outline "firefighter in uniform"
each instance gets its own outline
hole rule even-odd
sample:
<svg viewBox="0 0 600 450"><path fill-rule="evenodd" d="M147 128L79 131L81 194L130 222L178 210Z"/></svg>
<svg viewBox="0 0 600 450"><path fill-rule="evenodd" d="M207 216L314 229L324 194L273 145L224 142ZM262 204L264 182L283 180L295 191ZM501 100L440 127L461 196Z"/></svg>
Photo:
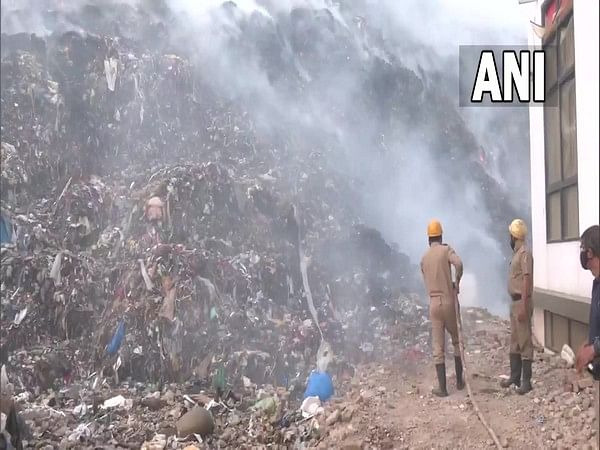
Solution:
<svg viewBox="0 0 600 450"><path fill-rule="evenodd" d="M463 370L460 354L457 321L455 306L455 297L458 293L460 280L463 272L463 265L461 259L451 247L442 243L442 227L439 221L433 219L429 224L427 230L429 241L429 248L423 257L421 263L421 270L423 275L425 286L430 298L430 317L432 329L432 349L439 387L432 391L436 396L444 397L448 395L446 383L445 358L445 331L449 331L454 349L457 389L464 389ZM456 282L452 283L451 265L455 267Z"/></svg>
<svg viewBox="0 0 600 450"><path fill-rule="evenodd" d="M510 320L511 324L510 353L510 378L500 383L502 387L507 388L514 384L518 387L517 392L522 395L532 390L531 382L532 370L533 348L531 325L531 319L533 311L533 306L531 297L533 284L533 261L532 254L524 242L527 235L527 227L524 221L520 219L514 219L509 226L510 242L513 253L510 264L508 279L508 291L511 298Z"/></svg>

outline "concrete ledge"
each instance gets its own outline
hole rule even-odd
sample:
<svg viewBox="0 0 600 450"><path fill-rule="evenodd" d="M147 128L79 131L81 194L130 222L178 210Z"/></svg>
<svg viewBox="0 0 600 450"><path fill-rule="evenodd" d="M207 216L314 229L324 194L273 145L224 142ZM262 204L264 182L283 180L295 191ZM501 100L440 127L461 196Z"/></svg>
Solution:
<svg viewBox="0 0 600 450"><path fill-rule="evenodd" d="M534 288L532 296L535 309L536 307L589 325L590 299L585 297L573 296L566 294Z"/></svg>

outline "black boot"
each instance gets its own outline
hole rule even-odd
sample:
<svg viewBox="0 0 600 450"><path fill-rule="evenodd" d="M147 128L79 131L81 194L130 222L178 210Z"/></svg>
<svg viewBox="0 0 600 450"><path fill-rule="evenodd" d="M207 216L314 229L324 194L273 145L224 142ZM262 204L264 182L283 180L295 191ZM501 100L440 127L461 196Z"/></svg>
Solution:
<svg viewBox="0 0 600 450"><path fill-rule="evenodd" d="M531 380L532 372L532 360L522 360L523 377L521 386L517 390L517 394L523 395L532 390Z"/></svg>
<svg viewBox="0 0 600 450"><path fill-rule="evenodd" d="M456 383L457 390L461 390L464 389L465 383L464 385L463 374L463 369L461 357L455 357L455 363L456 381L457 385Z"/></svg>
<svg viewBox="0 0 600 450"><path fill-rule="evenodd" d="M440 397L444 397L448 396L447 388L446 383L446 377L445 364L436 364L436 371L438 380L439 388L434 388L432 391L433 394Z"/></svg>
<svg viewBox="0 0 600 450"><path fill-rule="evenodd" d="M513 384L517 386L521 386L521 375L522 365L521 354L512 353L509 355L510 359L510 364L511 372L509 380L504 380L500 382L501 387L506 388L510 387Z"/></svg>

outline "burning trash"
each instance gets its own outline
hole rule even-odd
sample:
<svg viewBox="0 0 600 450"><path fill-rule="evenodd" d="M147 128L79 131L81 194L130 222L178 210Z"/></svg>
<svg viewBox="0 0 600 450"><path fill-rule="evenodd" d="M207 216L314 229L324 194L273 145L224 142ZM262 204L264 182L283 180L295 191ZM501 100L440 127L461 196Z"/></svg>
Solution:
<svg viewBox="0 0 600 450"><path fill-rule="evenodd" d="M292 445L319 440L318 417L343 389L356 364L428 346L426 314L417 266L376 230L365 225L359 205L365 197L360 180L341 171L347 144L330 130L314 132L314 114L294 113L272 124L256 98L235 95L236 85L209 72L210 65L178 44L176 20L154 3L133 8L128 2L60 8L50 1L42 22L54 30L43 36L20 33L2 34L2 120L0 213L0 291L1 297L0 356L17 392L10 392L5 429L15 448L21 440L48 446L105 446L154 449L206 443L212 446ZM267 69L269 90L285 86L291 98L305 91L307 103L317 96L310 89L335 74L318 73L319 54L304 37L308 24L322 35L323 46L332 41L331 58L341 65L369 56L327 10L312 13L296 7L280 27L289 42L282 48L272 29L255 15L239 26ZM357 104L388 104L379 98L381 79L395 79L394 102L413 105L405 92L422 92L422 82L412 71L399 66L391 76L372 76L385 61L377 56L367 70L359 70ZM19 8L4 13L8 24L27 18L28 10ZM234 2L225 2L220 12L236 18ZM247 53L232 36L230 51ZM430 119L446 122L447 113ZM459 127L457 141L468 131ZM449 136L432 137L445 144ZM492 183L479 171L484 185Z"/></svg>

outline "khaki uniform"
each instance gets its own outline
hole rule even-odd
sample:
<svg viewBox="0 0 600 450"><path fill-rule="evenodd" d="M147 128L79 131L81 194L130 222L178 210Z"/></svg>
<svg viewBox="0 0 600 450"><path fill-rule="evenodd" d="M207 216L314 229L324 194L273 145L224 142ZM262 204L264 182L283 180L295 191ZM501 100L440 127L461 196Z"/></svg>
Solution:
<svg viewBox="0 0 600 450"><path fill-rule="evenodd" d="M447 330L451 336L455 356L460 356L454 294L451 273L451 265L455 266L457 282L462 277L463 267L462 261L450 246L433 242L423 257L421 263L421 270L423 274L426 289L430 297L430 318L432 325L432 343L433 357L435 364L443 364L445 360L445 331Z"/></svg>
<svg viewBox="0 0 600 450"><path fill-rule="evenodd" d="M531 321L533 310L533 304L531 298L533 286L533 260L531 252L528 250L522 241L517 241L510 264L508 283L508 291L512 301L510 317L511 321L511 330L510 353L521 355L522 360L533 360L533 347L531 325ZM524 275L529 275L529 280L527 296L529 299L529 307L527 313L527 318L523 323L518 320L519 312L523 306L523 301L521 298L523 279Z"/></svg>

